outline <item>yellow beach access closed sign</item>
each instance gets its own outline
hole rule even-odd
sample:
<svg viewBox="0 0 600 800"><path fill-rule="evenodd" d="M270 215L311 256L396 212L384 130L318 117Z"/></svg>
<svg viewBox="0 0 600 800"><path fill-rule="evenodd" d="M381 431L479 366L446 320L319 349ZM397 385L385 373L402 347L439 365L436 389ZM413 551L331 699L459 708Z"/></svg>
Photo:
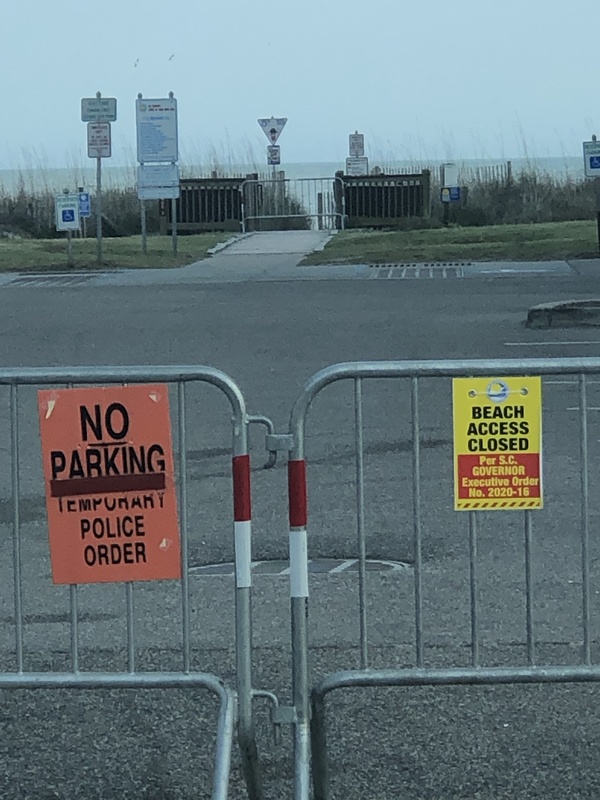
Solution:
<svg viewBox="0 0 600 800"><path fill-rule="evenodd" d="M455 510L517 510L541 508L543 504L541 448L541 377L495 377L491 378L459 378L453 380L454 462Z"/></svg>

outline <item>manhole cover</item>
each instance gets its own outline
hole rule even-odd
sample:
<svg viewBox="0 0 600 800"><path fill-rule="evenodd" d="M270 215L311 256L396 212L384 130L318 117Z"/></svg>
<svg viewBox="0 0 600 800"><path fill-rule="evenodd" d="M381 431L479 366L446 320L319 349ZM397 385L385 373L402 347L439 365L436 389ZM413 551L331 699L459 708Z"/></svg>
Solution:
<svg viewBox="0 0 600 800"><path fill-rule="evenodd" d="M359 559L311 559L308 563L310 574L331 575L346 573L357 573L359 569ZM266 560L252 562L252 573L256 575L287 576L290 572L289 562L285 560ZM205 565L190 567L189 573L193 575L206 576L226 576L233 575L235 571L235 565L231 562ZM412 569L411 565L403 562L386 560L368 559L366 563L366 570L370 572L406 572Z"/></svg>

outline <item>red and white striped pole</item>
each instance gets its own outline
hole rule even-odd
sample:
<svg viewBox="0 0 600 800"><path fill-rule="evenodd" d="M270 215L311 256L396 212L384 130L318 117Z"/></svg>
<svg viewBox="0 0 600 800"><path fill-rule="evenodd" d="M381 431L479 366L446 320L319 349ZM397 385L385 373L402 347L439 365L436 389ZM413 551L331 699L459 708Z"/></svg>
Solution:
<svg viewBox="0 0 600 800"><path fill-rule="evenodd" d="M308 590L307 523L307 499L306 466L305 459L299 460L289 460L288 465L289 523L290 523L289 542L291 589L291 597L308 597Z"/></svg>
<svg viewBox="0 0 600 800"><path fill-rule="evenodd" d="M233 476L234 517L235 554L236 576L236 588L249 588L251 584L251 491L250 468L250 455L233 456L232 470Z"/></svg>
<svg viewBox="0 0 600 800"><path fill-rule="evenodd" d="M290 582L292 626L293 690L293 701L296 712L296 721L294 735L295 766L294 775L294 800L309 800L310 792L310 756L308 646L308 565L307 542L307 497L306 464L305 459L291 459L288 463L289 536Z"/></svg>
<svg viewBox="0 0 600 800"><path fill-rule="evenodd" d="M232 466L234 513L235 574L236 578L236 660L238 699L238 738L249 798L259 798L263 796L253 717L252 700L253 695L252 676L252 625L250 601L251 585L251 498L250 455L244 453L233 457Z"/></svg>

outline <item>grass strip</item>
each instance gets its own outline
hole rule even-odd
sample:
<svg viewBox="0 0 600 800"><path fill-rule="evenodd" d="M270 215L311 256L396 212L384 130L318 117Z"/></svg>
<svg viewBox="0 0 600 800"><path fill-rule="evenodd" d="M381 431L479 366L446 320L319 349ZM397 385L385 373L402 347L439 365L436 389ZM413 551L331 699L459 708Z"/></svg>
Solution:
<svg viewBox="0 0 600 800"><path fill-rule="evenodd" d="M565 260L595 258L599 257L597 226L593 221L573 221L569 222L522 224L461 228L455 227L403 231L393 230L354 230L342 231L330 239L323 251L311 254L303 260L302 265L330 264L401 263L464 261L520 261Z"/></svg>
<svg viewBox="0 0 600 800"><path fill-rule="evenodd" d="M187 265L210 256L208 250L232 237L230 233L206 233L206 234L178 236L178 254L173 256L171 236L153 236L148 238L146 255L142 254L141 236L103 239L103 263L99 266L96 260L96 240L74 238L72 243L73 249L73 266L67 264L67 237L60 239L32 239L20 238L0 239L0 272L15 271L81 271L97 269L171 268Z"/></svg>

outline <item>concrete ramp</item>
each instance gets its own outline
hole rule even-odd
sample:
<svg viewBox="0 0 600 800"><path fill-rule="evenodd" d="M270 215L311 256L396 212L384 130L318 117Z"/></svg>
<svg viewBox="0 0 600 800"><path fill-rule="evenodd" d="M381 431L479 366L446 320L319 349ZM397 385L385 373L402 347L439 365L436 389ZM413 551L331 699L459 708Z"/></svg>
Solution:
<svg viewBox="0 0 600 800"><path fill-rule="evenodd" d="M275 231L273 232L255 232L243 235L235 239L226 247L220 250L213 258L223 255L232 256L279 255L293 255L304 256L323 247L331 235L332 231Z"/></svg>

